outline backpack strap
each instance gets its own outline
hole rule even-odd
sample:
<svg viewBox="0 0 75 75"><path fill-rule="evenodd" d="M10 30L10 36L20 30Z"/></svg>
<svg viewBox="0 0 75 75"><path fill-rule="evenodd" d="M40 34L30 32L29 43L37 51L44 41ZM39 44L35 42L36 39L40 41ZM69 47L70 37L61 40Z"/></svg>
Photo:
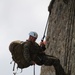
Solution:
<svg viewBox="0 0 75 75"><path fill-rule="evenodd" d="M14 61L13 69L13 73L14 75L21 73L22 73L23 69L21 69L21 71L19 73L17 72L18 71L18 66L17 66L17 71L16 71L15 72L15 67L16 63Z"/></svg>
<svg viewBox="0 0 75 75"><path fill-rule="evenodd" d="M15 70L15 65L16 63L14 61L13 70L14 72Z"/></svg>

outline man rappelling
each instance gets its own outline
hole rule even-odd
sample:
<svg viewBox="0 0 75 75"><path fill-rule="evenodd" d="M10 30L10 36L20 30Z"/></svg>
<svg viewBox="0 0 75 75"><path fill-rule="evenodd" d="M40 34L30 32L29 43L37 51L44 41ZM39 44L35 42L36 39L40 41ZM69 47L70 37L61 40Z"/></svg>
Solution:
<svg viewBox="0 0 75 75"><path fill-rule="evenodd" d="M23 46L22 55L25 62L26 60L26 63L22 63L25 64L27 63L27 65L28 66L24 67L21 68L25 68L36 64L40 66L44 65L47 66L54 66L56 73L56 75L66 75L63 68L62 67L60 63L60 60L57 58L56 57L45 54L44 50L45 51L46 50L45 43L44 44L42 40L40 44L40 45L36 43L36 39L38 38L38 34L35 32L33 31L29 33L29 38L25 41L27 42L23 43L22 48ZM16 49L16 47L17 49L16 44L14 48ZM14 54L12 54L13 56L14 58ZM11 49L11 48L12 47L8 48ZM19 62L18 64L20 64L20 62ZM19 49L20 49L20 48L19 47ZM17 55L17 54L16 53L16 55ZM21 59L22 59L22 58L21 57ZM19 60L20 61L20 58ZM17 63L16 61L15 62Z"/></svg>

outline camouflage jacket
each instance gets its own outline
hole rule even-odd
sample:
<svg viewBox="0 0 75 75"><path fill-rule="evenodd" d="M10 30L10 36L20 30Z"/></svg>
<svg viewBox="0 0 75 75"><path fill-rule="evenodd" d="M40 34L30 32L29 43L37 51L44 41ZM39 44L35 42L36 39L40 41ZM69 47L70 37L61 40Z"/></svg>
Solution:
<svg viewBox="0 0 75 75"><path fill-rule="evenodd" d="M34 43L31 42L27 40L25 44L24 45L24 52L23 52L25 60L30 64L33 64L31 62L35 57L36 55L44 51L46 49L44 47L40 47L36 42Z"/></svg>

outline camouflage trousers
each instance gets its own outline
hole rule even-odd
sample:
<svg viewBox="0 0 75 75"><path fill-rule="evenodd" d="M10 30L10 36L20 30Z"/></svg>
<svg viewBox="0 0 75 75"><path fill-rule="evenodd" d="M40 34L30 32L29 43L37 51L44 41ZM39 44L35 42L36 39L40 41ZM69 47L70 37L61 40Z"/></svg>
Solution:
<svg viewBox="0 0 75 75"><path fill-rule="evenodd" d="M41 53L43 54L38 54L34 60L36 63L36 64L42 66L40 65L50 66L54 66L56 73L56 75L66 75L66 74L63 68L60 63L60 60L57 58L53 56L48 55Z"/></svg>

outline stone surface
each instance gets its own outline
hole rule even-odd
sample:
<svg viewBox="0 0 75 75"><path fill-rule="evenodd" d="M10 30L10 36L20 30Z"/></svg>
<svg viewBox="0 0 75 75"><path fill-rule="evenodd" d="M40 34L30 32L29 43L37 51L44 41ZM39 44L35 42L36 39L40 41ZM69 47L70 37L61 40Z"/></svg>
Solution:
<svg viewBox="0 0 75 75"><path fill-rule="evenodd" d="M60 62L63 67L65 70L67 74L68 75L75 75L75 1L73 0L66 0L66 3L65 0L55 0L55 2L54 2L52 7L51 10L49 17L49 23L48 27L47 36L46 41L47 39L47 46L46 44L47 49L46 50L46 54L52 55L55 56L60 59ZM55 71L53 66L45 66L43 65L41 69L41 75L55 75Z"/></svg>

